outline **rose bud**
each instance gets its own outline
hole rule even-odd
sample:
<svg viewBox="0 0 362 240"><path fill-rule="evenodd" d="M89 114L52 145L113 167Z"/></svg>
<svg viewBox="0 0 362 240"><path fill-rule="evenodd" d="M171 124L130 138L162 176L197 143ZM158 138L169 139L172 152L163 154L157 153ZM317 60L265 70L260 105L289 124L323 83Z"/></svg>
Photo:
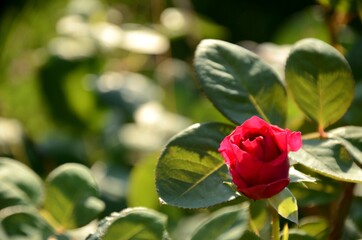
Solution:
<svg viewBox="0 0 362 240"><path fill-rule="evenodd" d="M288 151L297 151L302 147L301 132L293 132L288 129L282 129L277 126L268 123L258 117L253 116L235 129L232 133L223 139L218 150L222 155L231 175L233 182L236 186L238 191L250 198L255 200L260 199L265 199L274 196L284 189L289 183L289 168Z"/></svg>

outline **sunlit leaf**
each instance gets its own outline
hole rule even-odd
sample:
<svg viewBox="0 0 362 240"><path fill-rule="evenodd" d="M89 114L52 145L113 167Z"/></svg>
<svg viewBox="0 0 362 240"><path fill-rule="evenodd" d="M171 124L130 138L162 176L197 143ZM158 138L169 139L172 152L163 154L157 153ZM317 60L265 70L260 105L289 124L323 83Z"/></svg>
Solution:
<svg viewBox="0 0 362 240"><path fill-rule="evenodd" d="M35 204L33 205L38 206L42 203L44 196L42 182L38 175L37 175L29 168L25 165L15 160L7 158L0 158L0 182L5 183L11 184L12 188L17 189L24 193L28 199L30 203Z"/></svg>
<svg viewBox="0 0 362 240"><path fill-rule="evenodd" d="M293 167L290 167L289 171L289 175L290 181L291 183L300 182L313 182L317 181L317 179L311 176L309 176L298 170Z"/></svg>
<svg viewBox="0 0 362 240"><path fill-rule="evenodd" d="M97 231L93 234L87 237L87 240L117 240L136 239L159 240L164 240L169 239L168 234L165 228L167 219L166 216L156 211L144 208L128 208L119 213L112 213L112 215L107 217L100 222Z"/></svg>
<svg viewBox="0 0 362 240"><path fill-rule="evenodd" d="M298 207L297 202L295 198L288 188L286 188L278 194L268 199L268 201L275 210L283 217L293 222L298 224Z"/></svg>
<svg viewBox="0 0 362 240"><path fill-rule="evenodd" d="M317 39L305 39L296 43L292 49L286 64L286 79L288 86L292 93L297 104L306 115L318 122L320 128L324 128L335 122L343 116L352 102L354 91L354 82L349 64L343 56L335 49L331 46Z"/></svg>
<svg viewBox="0 0 362 240"><path fill-rule="evenodd" d="M289 153L289 157L313 171L329 177L340 181L351 182L362 182L362 169L355 163L355 159L341 143L336 140L332 139L321 140L319 139L314 139L310 140L303 140L303 147L298 151Z"/></svg>
<svg viewBox="0 0 362 240"><path fill-rule="evenodd" d="M220 239L237 240L241 237L248 227L248 221L249 215L248 204L244 203L241 205L237 205L223 208L217 211L212 214L203 222L201 224L192 235L191 240L199 240Z"/></svg>
<svg viewBox="0 0 362 240"><path fill-rule="evenodd" d="M46 189L45 208L57 222L65 228L68 229L80 227L85 225L96 218L99 213L103 210L104 204L98 197L98 189L89 169L82 165L73 163L69 163L60 166L50 173L46 180Z"/></svg>
<svg viewBox="0 0 362 240"><path fill-rule="evenodd" d="M195 124L174 137L169 141L159 159L156 169L156 187L160 198L162 202L179 207L190 208L202 208L207 207L234 199L238 194L223 182L231 182L230 175L222 157L217 150L222 139L232 131L233 127L229 125L218 123L208 123L204 124Z"/></svg>
<svg viewBox="0 0 362 240"><path fill-rule="evenodd" d="M272 123L280 126L284 126L286 118L286 91L275 71L265 63L255 54L239 46L218 40L203 40L198 46L195 54L195 58L194 62L197 74L206 95L213 103L226 117L234 122L239 124L254 115L257 115Z"/></svg>

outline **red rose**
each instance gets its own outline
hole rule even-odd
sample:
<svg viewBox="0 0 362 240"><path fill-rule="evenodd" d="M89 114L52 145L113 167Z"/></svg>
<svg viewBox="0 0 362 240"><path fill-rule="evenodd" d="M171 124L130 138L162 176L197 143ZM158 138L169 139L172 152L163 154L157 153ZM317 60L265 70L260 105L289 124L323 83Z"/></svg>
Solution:
<svg viewBox="0 0 362 240"><path fill-rule="evenodd" d="M257 117L253 116L235 129L230 135L223 139L218 150L224 158L225 162L229 169L232 179L238 190L246 196L252 199L263 199L271 197L283 190L289 183L289 168L288 151L297 151L302 147L301 132L293 132L288 129L282 129L274 125L272 125Z"/></svg>

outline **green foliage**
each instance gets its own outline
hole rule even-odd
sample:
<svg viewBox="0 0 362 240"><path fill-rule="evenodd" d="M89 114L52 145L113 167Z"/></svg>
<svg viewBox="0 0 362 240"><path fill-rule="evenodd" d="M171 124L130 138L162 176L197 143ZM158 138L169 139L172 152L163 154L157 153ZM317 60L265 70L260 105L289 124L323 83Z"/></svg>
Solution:
<svg viewBox="0 0 362 240"><path fill-rule="evenodd" d="M292 166L289 170L289 174L290 182L292 183L309 182L315 182L317 179L313 177L307 175L300 171L296 169Z"/></svg>
<svg viewBox="0 0 362 240"><path fill-rule="evenodd" d="M356 163L355 157L351 155L347 148L338 141L334 139L314 139L310 140L304 140L302 149L297 152L293 152L289 154L289 157L313 171L340 181L353 182L362 182L362 170Z"/></svg>
<svg viewBox="0 0 362 240"><path fill-rule="evenodd" d="M0 158L0 180L1 184L0 188L2 193L11 194L7 198L11 195L18 195L17 199L22 202L25 203L25 202L36 206L40 206L43 201L44 193L42 182L40 178L30 169L21 163L13 159L5 158ZM4 207L5 201L0 201L0 208ZM13 177L15 172L17 177ZM15 203L10 205L16 205Z"/></svg>
<svg viewBox="0 0 362 240"><path fill-rule="evenodd" d="M342 55L333 47L317 39L305 39L295 43L287 60L285 73L288 86L292 93L296 102L303 112L310 118L315 120L322 129L330 125L340 119L345 113L352 102L354 89L354 82L349 64Z"/></svg>
<svg viewBox="0 0 362 240"><path fill-rule="evenodd" d="M284 239L358 239L362 237L361 212L362 205L360 183L350 197L353 206L349 212L345 197L344 181L362 183L362 129L361 38L362 0L334 0L300 1L290 5L271 1L262 7L251 0L237 1L229 5L213 0L188 2L186 6L178 1L156 1L150 5L147 1L87 0L35 1L7 1L0 9L0 110L0 155L17 159L0 158L0 239L18 240L23 239L83 239L92 232L88 239L176 239L269 239L271 230L270 201L284 219ZM320 138L305 137L303 149L296 153L291 153L290 186L272 199L247 203L234 188L223 160L217 150L221 140L235 127L215 121L239 123L256 114L274 124L307 133L317 131L315 124L307 120L315 120L319 126ZM335 216L342 218L346 210L348 215L341 227L342 237L329 236ZM245 39L292 44L304 37L311 38L295 43L289 55L290 45L276 46L239 41ZM194 64L198 81L207 98L199 96L190 64L195 48ZM165 146L156 166L156 187L154 176L157 157L148 153L159 149ZM191 126L167 142L164 142L191 122L210 122ZM95 226L99 214L107 215L119 211L100 221L97 230ZM162 202L173 206L158 204L157 191ZM143 206L154 209L136 208L120 209ZM215 38L221 40L202 40L206 38ZM4 124L11 121L14 126ZM176 209L172 206L189 209Z"/></svg>
<svg viewBox="0 0 362 240"><path fill-rule="evenodd" d="M273 208L283 217L297 224L298 224L298 207L297 202L294 196L287 187L285 189L276 195L268 199L268 201Z"/></svg>
<svg viewBox="0 0 362 240"><path fill-rule="evenodd" d="M52 236L54 236L54 231L52 227L42 218L38 214L36 210L25 206L21 207L17 206L18 207L11 207L4 209L0 211L0 239L28 240L32 240L47 239Z"/></svg>
<svg viewBox="0 0 362 240"><path fill-rule="evenodd" d="M222 157L217 151L220 142L224 136L232 131L232 126L224 124L214 123L207 123L205 124L195 124L174 137L166 146L159 160L156 170L156 185L158 193L162 202L172 205L185 208L203 208L231 200L238 196L236 192L223 182L231 180L226 166Z"/></svg>
<svg viewBox="0 0 362 240"><path fill-rule="evenodd" d="M241 205L237 205L223 208L215 212L208 217L195 231L192 235L191 240L199 240L218 239L223 240L221 239L237 240L241 238L244 234L247 229L249 215L248 210L249 205L246 202Z"/></svg>
<svg viewBox="0 0 362 240"><path fill-rule="evenodd" d="M196 50L194 63L197 74L206 95L213 103L227 118L236 123L240 124L255 114L274 124L281 126L285 126L286 114L286 92L277 73L255 54L239 46L222 41L216 40L203 40L198 46Z"/></svg>
<svg viewBox="0 0 362 240"><path fill-rule="evenodd" d="M100 222L98 227L97 232L87 237L87 240L106 240L147 239L152 240L169 239L168 233L165 228L167 219L166 216L153 210L148 209L144 208L130 208L126 209L119 213L114 213L110 216L107 217Z"/></svg>
<svg viewBox="0 0 362 240"><path fill-rule="evenodd" d="M0 158L0 239L7 239L11 240L24 239L46 239L51 236L55 236L56 232L63 235L58 235L59 239L68 239L66 231L73 228L78 228L94 220L104 207L103 202L97 198L98 190L95 182L92 177L89 169L82 165L78 164L66 164L59 167L49 174L45 184L31 169L16 160L7 158Z"/></svg>
<svg viewBox="0 0 362 240"><path fill-rule="evenodd" d="M76 228L86 225L98 215L104 208L104 204L98 197L98 191L97 186L92 176L87 168L81 164L69 163L61 166L51 172L46 180L46 194L44 207L58 223L67 229Z"/></svg>

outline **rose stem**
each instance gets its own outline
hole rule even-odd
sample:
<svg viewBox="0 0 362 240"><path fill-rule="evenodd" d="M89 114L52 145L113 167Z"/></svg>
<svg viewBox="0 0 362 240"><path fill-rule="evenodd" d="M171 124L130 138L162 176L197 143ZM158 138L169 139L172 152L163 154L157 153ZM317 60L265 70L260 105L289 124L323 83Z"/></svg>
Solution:
<svg viewBox="0 0 362 240"><path fill-rule="evenodd" d="M279 215L277 211L271 206L270 207L272 218L272 232L273 240L279 240L280 224L279 219Z"/></svg>
<svg viewBox="0 0 362 240"><path fill-rule="evenodd" d="M331 230L328 239L333 240L337 239L341 239L343 233L344 225L346 219L348 215L351 204L353 199L353 195L355 184L356 183L345 183L344 188L343 194L340 199L338 203L337 207L332 218Z"/></svg>
<svg viewBox="0 0 362 240"><path fill-rule="evenodd" d="M327 138L327 135L324 130L323 126L319 125L318 130L319 134L321 139Z"/></svg>

